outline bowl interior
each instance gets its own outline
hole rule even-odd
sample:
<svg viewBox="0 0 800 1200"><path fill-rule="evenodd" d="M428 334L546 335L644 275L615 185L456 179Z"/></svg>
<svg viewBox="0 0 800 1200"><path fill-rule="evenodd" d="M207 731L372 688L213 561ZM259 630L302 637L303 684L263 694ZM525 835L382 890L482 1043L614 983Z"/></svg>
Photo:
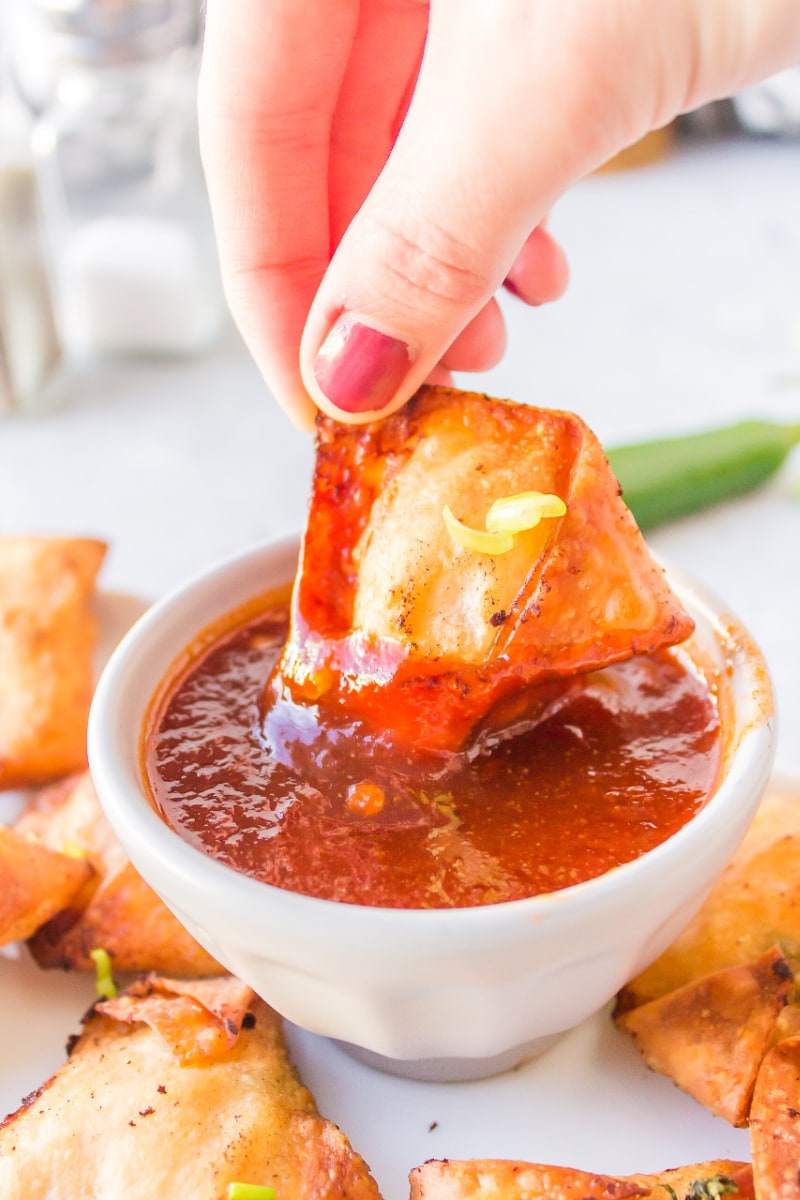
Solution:
<svg viewBox="0 0 800 1200"><path fill-rule="evenodd" d="M100 679L90 722L90 757L112 824L122 822L126 836L132 813L145 820L135 833L177 843L205 864L212 860L187 845L152 811L142 776L139 738L153 699L195 638L216 621L270 589L284 585L294 577L299 547L297 538L252 548L189 581L180 589L148 610L123 640ZM712 593L674 568L669 569L671 584L696 621L696 629L684 650L707 678L718 699L722 728L722 762L718 790L749 772L755 763L763 764L765 748L772 743L773 701L768 671L762 655L743 626ZM700 821L714 802L714 797L688 825ZM243 877L223 866L223 875L241 881Z"/></svg>

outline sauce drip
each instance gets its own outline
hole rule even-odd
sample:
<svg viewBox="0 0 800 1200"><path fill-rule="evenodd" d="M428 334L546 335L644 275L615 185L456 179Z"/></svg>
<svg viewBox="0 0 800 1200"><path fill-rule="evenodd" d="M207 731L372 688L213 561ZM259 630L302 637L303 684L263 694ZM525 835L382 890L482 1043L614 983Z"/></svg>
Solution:
<svg viewBox="0 0 800 1200"><path fill-rule="evenodd" d="M282 701L262 720L261 703L265 685L286 638L288 615L275 608L222 635L171 684L146 733L143 757L154 803L161 815L185 840L237 870L282 888L333 900L388 907L467 907L523 898L582 882L641 855L677 831L703 804L714 785L721 755L717 713L707 686L680 652L665 650L564 681L549 690L535 722L486 737L469 752L416 758L384 736L368 733L340 704L299 707Z"/></svg>

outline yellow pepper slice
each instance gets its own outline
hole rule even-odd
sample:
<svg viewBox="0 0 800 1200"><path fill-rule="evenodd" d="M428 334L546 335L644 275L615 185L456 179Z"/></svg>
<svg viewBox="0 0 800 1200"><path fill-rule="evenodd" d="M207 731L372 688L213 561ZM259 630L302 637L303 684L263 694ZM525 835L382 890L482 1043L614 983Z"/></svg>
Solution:
<svg viewBox="0 0 800 1200"><path fill-rule="evenodd" d="M566 512L566 504L561 498L555 495L531 491L500 498L491 505L486 517L486 530L492 533L501 532L517 533L536 527L543 518L553 518L563 516Z"/></svg>
<svg viewBox="0 0 800 1200"><path fill-rule="evenodd" d="M491 532L478 530L459 521L453 514L449 506L445 505L442 511L445 524L451 537L455 543L469 549L491 555L497 555L506 553L512 549L514 544L513 534L504 532Z"/></svg>
<svg viewBox="0 0 800 1200"><path fill-rule="evenodd" d="M485 531L476 529L458 520L446 504L442 511L445 524L454 542L466 548L490 555L499 555L507 552L513 548L515 535L524 531L535 528L543 518L553 518L563 516L567 511L565 502L558 496L531 491L500 498L493 502L487 514Z"/></svg>

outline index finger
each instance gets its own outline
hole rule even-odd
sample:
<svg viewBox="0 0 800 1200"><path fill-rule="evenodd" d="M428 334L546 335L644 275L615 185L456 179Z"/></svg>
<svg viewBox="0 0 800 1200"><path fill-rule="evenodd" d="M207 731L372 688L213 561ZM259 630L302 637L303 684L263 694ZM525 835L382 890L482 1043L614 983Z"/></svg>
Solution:
<svg viewBox="0 0 800 1200"><path fill-rule="evenodd" d="M216 232L223 280L230 309L258 365L281 404L298 424L309 424L316 410L302 385L297 351L308 310L330 259L328 173L331 122L357 24L359 0L271 0L268 6L261 0L208 0L205 43L199 95L201 145Z"/></svg>

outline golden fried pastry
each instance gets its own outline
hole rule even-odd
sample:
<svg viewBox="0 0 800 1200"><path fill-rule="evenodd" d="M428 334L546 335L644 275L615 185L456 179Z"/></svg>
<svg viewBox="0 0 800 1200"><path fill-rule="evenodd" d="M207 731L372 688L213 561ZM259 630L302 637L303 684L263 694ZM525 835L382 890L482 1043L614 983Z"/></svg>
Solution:
<svg viewBox="0 0 800 1200"><path fill-rule="evenodd" d="M794 1036L773 1047L765 1058L758 1076L750 1114L752 1159L756 1193L760 1200L800 1200L800 1036Z"/></svg>
<svg viewBox="0 0 800 1200"><path fill-rule="evenodd" d="M0 945L30 937L37 928L67 906L94 873L88 861L50 849L9 828L0 825Z"/></svg>
<svg viewBox="0 0 800 1200"><path fill-rule="evenodd" d="M747 1124L753 1090L760 1065L775 1036L776 1025L794 986L793 971L777 946L757 961L720 970L618 1016L617 1026L632 1036L649 1067L670 1076L679 1086L715 1114L740 1127Z"/></svg>
<svg viewBox="0 0 800 1200"><path fill-rule="evenodd" d="M125 991L97 1004L95 1010L122 1022L147 1024L165 1041L175 1058L183 1065L207 1062L224 1056L235 1044L253 997L252 989L234 976L225 976L206 979L182 980L169 978L150 973L134 981Z"/></svg>
<svg viewBox="0 0 800 1200"><path fill-rule="evenodd" d="M725 968L753 961L778 943L796 973L800 968L800 905L797 894L797 881L800 877L800 801L796 793L767 793L739 850L692 921L667 950L652 965L628 983L619 996L618 1011L645 1003L700 977Z"/></svg>
<svg viewBox="0 0 800 1200"><path fill-rule="evenodd" d="M667 1075L714 1112L740 1126L749 1123L752 1094L770 1047L800 1033L800 1005L796 980L800 964L800 806L796 792L768 792L743 843L692 921L660 958L625 986L618 996L614 1017L619 1027L632 1035L649 1065Z"/></svg>
<svg viewBox="0 0 800 1200"><path fill-rule="evenodd" d="M95 583L106 549L104 543L89 539L0 536L0 788L32 786L82 768L86 762L86 728L93 687L93 655L97 626L90 606Z"/></svg>
<svg viewBox="0 0 800 1200"><path fill-rule="evenodd" d="M651 1175L616 1177L594 1174L565 1167L501 1160L432 1160L412 1170L410 1200L622 1200L628 1196L663 1200L670 1195L676 1200L698 1200L702 1197L732 1197L738 1200L753 1200L752 1173L749 1164L720 1160L678 1168Z"/></svg>
<svg viewBox="0 0 800 1200"><path fill-rule="evenodd" d="M175 975L198 976L221 973L225 970L199 945L132 866L104 816L88 772L80 776L42 792L32 808L17 822L16 829L38 837L44 845L56 848L67 846L84 856L95 872L84 887L31 937L29 946L39 966L95 970L89 952L99 946L107 951L118 971L161 971Z"/></svg>
<svg viewBox="0 0 800 1200"><path fill-rule="evenodd" d="M281 1200L379 1200L379 1193L367 1167L338 1129L318 1114L312 1097L291 1068L278 1015L251 993L240 995L241 1020L214 1013L213 989L229 1001L232 982L222 977L200 987L199 1018L212 1033L227 1022L226 1050L182 1066L160 1033L136 1019L134 994L124 1022L113 1018L114 1002L98 1003L90 1013L65 1065L0 1126L0 1195L35 1200L122 1200L151 1200L155 1197L189 1197L193 1200L226 1200L230 1182L270 1186ZM171 993L169 981L151 982L168 1005L171 995L182 1013L188 992ZM146 1008L149 996L137 997ZM201 1024L194 1031L202 1043Z"/></svg>
<svg viewBox="0 0 800 1200"><path fill-rule="evenodd" d="M494 704L533 686L685 640L693 627L648 551L597 440L578 416L427 386L402 410L379 423L353 428L321 417L313 491L286 652L265 702L286 688L295 700L313 701L332 689L341 693L350 710L375 724L385 723L389 712L392 733L418 747L456 749Z"/></svg>

